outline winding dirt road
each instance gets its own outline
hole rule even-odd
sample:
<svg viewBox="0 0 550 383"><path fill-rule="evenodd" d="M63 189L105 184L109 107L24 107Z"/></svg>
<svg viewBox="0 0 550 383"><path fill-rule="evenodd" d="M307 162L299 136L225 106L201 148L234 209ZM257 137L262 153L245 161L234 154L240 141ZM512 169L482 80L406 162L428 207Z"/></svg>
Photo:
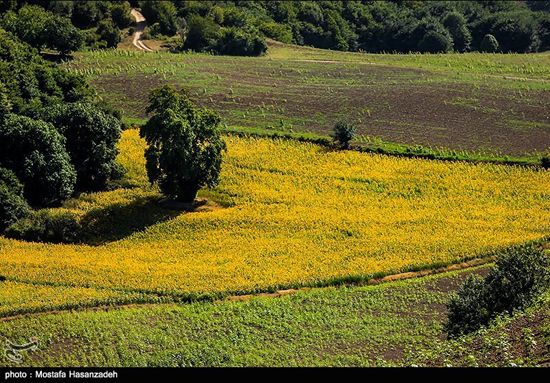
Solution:
<svg viewBox="0 0 550 383"><path fill-rule="evenodd" d="M146 20L142 14L136 9L132 9L131 12L132 15L135 19L137 24L135 33L134 34L133 43L138 49L143 50L150 52L153 52L153 50L149 48L141 41L141 37L146 26Z"/></svg>

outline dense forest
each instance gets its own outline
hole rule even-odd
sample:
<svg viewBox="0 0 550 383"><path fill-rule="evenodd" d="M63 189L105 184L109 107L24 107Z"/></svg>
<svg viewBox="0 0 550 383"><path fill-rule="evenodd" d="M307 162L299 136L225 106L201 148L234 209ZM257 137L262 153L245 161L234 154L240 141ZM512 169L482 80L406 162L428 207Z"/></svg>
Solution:
<svg viewBox="0 0 550 383"><path fill-rule="evenodd" d="M84 48L103 48L116 47L121 40L122 30L132 32L133 19L130 13L132 7L140 8L149 24L145 32L146 37L168 41L174 50L208 51L221 54L244 55L260 55L267 49L264 38L271 38L282 42L343 51L387 52L459 52L478 51L527 53L548 50L550 46L550 1L542 1L293 1L89 1L9 0L0 2L1 26L34 47L54 49L64 54Z"/></svg>

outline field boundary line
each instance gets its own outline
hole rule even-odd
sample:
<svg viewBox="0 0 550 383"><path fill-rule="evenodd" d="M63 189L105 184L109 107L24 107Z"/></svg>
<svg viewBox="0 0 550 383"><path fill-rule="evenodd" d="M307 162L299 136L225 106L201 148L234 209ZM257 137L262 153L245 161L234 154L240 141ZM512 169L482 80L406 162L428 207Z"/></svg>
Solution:
<svg viewBox="0 0 550 383"><path fill-rule="evenodd" d="M465 270L492 263L498 257L493 255L487 257L474 259L460 263L432 269L428 269L417 271L392 274L379 278L375 278L357 282L349 282L338 284L329 284L325 286L315 287L310 287L306 286L298 288L281 289L271 293L261 293L238 295L229 295L219 299L211 300L181 301L174 297L164 296L168 299L164 302L155 302L120 304L106 304L95 306L82 306L71 308L29 312L10 316L0 317L0 322L6 322L40 315L59 314L71 312L100 311L118 310L159 306L177 305L202 302L213 302L217 304L228 302L237 302L248 301L255 298L263 297L274 298L292 294L299 292L332 288L337 286L358 287L373 286L381 284L396 282L409 279L420 278L432 275L443 274L448 272Z"/></svg>
<svg viewBox="0 0 550 383"><path fill-rule="evenodd" d="M395 274L391 274L381 278L375 278L357 283L344 283L338 286L372 286L416 278L420 278L432 275L443 274L448 272L464 270L488 264L494 262L498 256L493 255L484 258L480 258L460 263L437 268L410 272L406 272ZM315 289L324 289L331 288L339 285L329 285L321 287L304 287L296 289L291 289L279 290L273 293L265 293L241 295L232 295L215 302L232 301L246 301L258 297L278 297L291 294L302 291L309 291Z"/></svg>

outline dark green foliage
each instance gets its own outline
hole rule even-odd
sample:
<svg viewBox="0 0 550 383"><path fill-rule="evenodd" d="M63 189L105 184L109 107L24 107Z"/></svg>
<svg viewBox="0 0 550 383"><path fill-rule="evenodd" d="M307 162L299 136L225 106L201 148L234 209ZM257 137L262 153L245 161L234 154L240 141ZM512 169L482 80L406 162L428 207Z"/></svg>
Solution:
<svg viewBox="0 0 550 383"><path fill-rule="evenodd" d="M247 56L258 56L264 54L267 50L267 45L264 38L257 35L246 33L234 28L229 28L222 31L219 38L215 44L214 49L217 53L226 55Z"/></svg>
<svg viewBox="0 0 550 383"><path fill-rule="evenodd" d="M12 109L11 102L9 101L5 86L4 86L2 82L0 82L0 125L4 119L8 116Z"/></svg>
<svg viewBox="0 0 550 383"><path fill-rule="evenodd" d="M91 88L85 81L84 77L59 68L53 63L48 62L42 59L36 50L32 49L29 45L17 42L9 33L0 29L0 81L3 85L2 93L6 95L13 113L31 115L34 111L43 107L61 102L73 102L91 99L93 95Z"/></svg>
<svg viewBox="0 0 550 383"><path fill-rule="evenodd" d="M546 51L550 49L550 13L544 13L540 12L542 13L537 14L538 27L539 27L538 31L538 35L541 42L539 49L541 51Z"/></svg>
<svg viewBox="0 0 550 383"><path fill-rule="evenodd" d="M52 123L66 139L66 149L77 172L77 189L82 190L96 190L104 187L109 180L120 178L120 166L115 162L118 151L117 144L121 136L121 121L90 104L82 103L71 103L48 108L43 112L42 119Z"/></svg>
<svg viewBox="0 0 550 383"><path fill-rule="evenodd" d="M101 18L100 11L97 2L91 1L81 0L79 1L74 1L72 9L72 20L73 24L79 28L85 29L91 27L97 23Z"/></svg>
<svg viewBox="0 0 550 383"><path fill-rule="evenodd" d="M13 172L9 170L0 167L0 233L17 220L27 215L29 211L29 207L23 196L23 187Z"/></svg>
<svg viewBox="0 0 550 383"><path fill-rule="evenodd" d="M147 113L154 113L141 130L141 136L147 141L148 147L146 151L147 170L150 182L157 182L165 195L176 198L184 202L193 202L199 189L205 186L214 187L218 184L222 161L222 153L225 149L225 143L221 137L219 129L220 117L215 113L207 109L195 108L185 92L178 92L168 84L150 91Z"/></svg>
<svg viewBox="0 0 550 383"><path fill-rule="evenodd" d="M541 164L543 168L548 169L550 169L550 155L546 154L548 155L543 156L541 160Z"/></svg>
<svg viewBox="0 0 550 383"><path fill-rule="evenodd" d="M211 19L194 14L188 17L187 26L187 32L184 36L184 40L183 49L190 49L196 51L211 52L228 55L247 56L257 56L266 52L267 48L264 38L256 34L244 31L233 27L222 28Z"/></svg>
<svg viewBox="0 0 550 383"><path fill-rule="evenodd" d="M516 12L514 13L505 13L499 14L494 17L494 21L491 32L501 45L501 49L505 52L516 52L523 53L536 51L540 43L537 33L537 23L530 12Z"/></svg>
<svg viewBox="0 0 550 383"><path fill-rule="evenodd" d="M6 236L10 238L29 241L52 243L77 243L82 229L80 222L74 214L68 211L56 210L41 210L34 211L25 217L18 220L10 226L6 231Z"/></svg>
<svg viewBox="0 0 550 383"><path fill-rule="evenodd" d="M470 32L467 27L466 19L462 14L456 11L447 13L441 22L449 32L452 38L453 42L453 47L455 51L460 52L465 52L470 50L472 37Z"/></svg>
<svg viewBox="0 0 550 383"><path fill-rule="evenodd" d="M0 166L5 167L13 171L25 186L24 194L27 200L32 204L50 205L59 203L72 195L76 180L76 174L65 148L65 139L52 124L22 116L10 115L0 124Z"/></svg>
<svg viewBox="0 0 550 383"><path fill-rule="evenodd" d="M115 23L110 19L106 19L101 21L98 25L96 32L100 40L105 41L107 48L116 48L118 44L121 40L121 34L119 29Z"/></svg>
<svg viewBox="0 0 550 383"><path fill-rule="evenodd" d="M185 27L193 16L209 20L218 28L236 28L242 33L272 38L284 42L340 50L379 52L406 52L418 50L421 42L430 31L437 32L453 43L451 48L458 52L465 52L471 49L479 49L483 37L488 34L494 35L500 43L504 52L532 52L549 48L544 32L548 28L541 26L544 16L550 12L544 2L480 1L325 1L321 2L305 1L285 2L267 1L148 1L116 2L94 1L58 2L45 0L11 3L3 3L0 12L16 12L27 3L32 3L72 22L76 27L84 29L96 28L102 21L111 18L119 28L126 28L132 20L128 17L130 7L139 7L149 23L148 33L155 38L185 34L190 31ZM214 51L215 44L201 44L189 43L189 49ZM94 41L88 40L87 45L97 47L106 46L106 40ZM206 41L211 35L201 33ZM197 41L196 31L191 40ZM210 27L202 30L207 33Z"/></svg>
<svg viewBox="0 0 550 383"><path fill-rule="evenodd" d="M449 313L448 314L448 321L446 324L446 330L450 336L455 336L470 333L478 329L482 326L488 324L490 315L486 300L487 294L485 281L480 276L470 275L461 287L459 291L453 296L448 304Z"/></svg>
<svg viewBox="0 0 550 383"><path fill-rule="evenodd" d="M539 296L550 287L550 257L542 251L531 246L524 246L511 249L505 254L498 258L495 267L491 269L485 279L470 276L458 292L453 295L448 305L449 312L446 330L451 337L472 332L487 324L498 316L504 314L512 314L514 310L520 310L529 306Z"/></svg>
<svg viewBox="0 0 550 383"><path fill-rule="evenodd" d="M1 20L1 24L4 29L12 33L32 46L39 49L48 48L56 50L63 54L68 54L79 49L84 41L83 36L79 30L73 26L68 18L49 12L38 6L25 6L16 13L12 11L6 13Z"/></svg>
<svg viewBox="0 0 550 383"><path fill-rule="evenodd" d="M212 50L216 44L220 36L220 28L213 20L196 15L190 15L187 21L187 32L185 36L184 49L190 49L199 52Z"/></svg>
<svg viewBox="0 0 550 383"><path fill-rule="evenodd" d="M529 0L531 1L526 1L526 2L530 9L534 10L535 11L541 11L550 12L550 1L546 0Z"/></svg>
<svg viewBox="0 0 550 383"><path fill-rule="evenodd" d="M345 149L349 148L349 142L355 138L356 131L356 127L354 124L343 121L339 121L334 125L333 139L341 145Z"/></svg>
<svg viewBox="0 0 550 383"><path fill-rule="evenodd" d="M451 49L452 45L451 41L444 35L435 31L428 31L422 39L419 44L419 49L421 52L436 53L443 53L447 52Z"/></svg>
<svg viewBox="0 0 550 383"><path fill-rule="evenodd" d="M128 27L134 20L131 14L131 9L130 5L126 0L120 4L114 4L110 9L112 19L119 29L123 29Z"/></svg>
<svg viewBox="0 0 550 383"><path fill-rule="evenodd" d="M158 23L160 27L160 33L164 35L171 36L175 35L177 31L176 15L176 8L172 2L168 1L141 1L141 12L151 25Z"/></svg>
<svg viewBox="0 0 550 383"><path fill-rule="evenodd" d="M489 34L487 34L483 39L480 46L480 51L490 53L494 53L499 51L499 46L498 42L494 36Z"/></svg>

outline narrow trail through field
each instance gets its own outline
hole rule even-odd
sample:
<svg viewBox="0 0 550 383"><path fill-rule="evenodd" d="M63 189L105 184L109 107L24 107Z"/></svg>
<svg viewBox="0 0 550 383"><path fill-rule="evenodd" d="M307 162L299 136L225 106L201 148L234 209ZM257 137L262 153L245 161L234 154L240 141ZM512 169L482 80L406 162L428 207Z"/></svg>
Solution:
<svg viewBox="0 0 550 383"><path fill-rule="evenodd" d="M376 278L357 283L345 283L346 286L370 286L401 281L409 279L426 277L432 275L449 273L455 271L467 272L481 266L485 267L496 260L496 256L490 256L441 267L412 272L407 272L395 274L391 274L381 278ZM58 309L30 312L0 317L0 322L10 321L32 316L55 314L74 311L86 311L117 310L133 308L181 304L182 302L174 297L170 298L163 302L126 303L114 304L102 304L95 306L78 306ZM246 301L258 297L264 297L275 298L303 291L309 291L313 289L324 289L334 287L334 285L330 284L328 286L320 287L303 287L295 289L279 290L272 293L260 293L241 295L229 295L224 298L215 300L219 303L231 301Z"/></svg>
<svg viewBox="0 0 550 383"><path fill-rule="evenodd" d="M134 34L133 43L138 49L143 50L150 52L153 52L153 50L147 47L141 40L142 35L144 30L147 25L145 17L136 9L132 9L131 12L132 15L135 19L137 24L135 33Z"/></svg>

